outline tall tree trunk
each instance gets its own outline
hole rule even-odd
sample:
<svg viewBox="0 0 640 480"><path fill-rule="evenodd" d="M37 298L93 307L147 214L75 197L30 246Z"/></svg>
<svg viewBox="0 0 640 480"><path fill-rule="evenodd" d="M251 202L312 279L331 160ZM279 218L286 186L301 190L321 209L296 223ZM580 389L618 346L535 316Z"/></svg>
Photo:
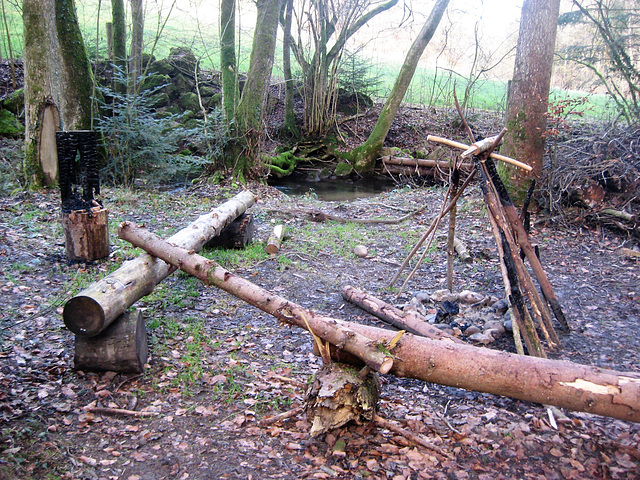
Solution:
<svg viewBox="0 0 640 480"><path fill-rule="evenodd" d="M131 0L132 32L129 67L129 74L130 92L137 92L139 78L143 71L142 63L142 59L144 36L144 17L143 0Z"/></svg>
<svg viewBox="0 0 640 480"><path fill-rule="evenodd" d="M236 116L237 133L244 140L244 151L236 165L236 174L241 177L250 172L258 165L259 150L262 133L262 114L273 66L279 15L281 0L257 0L257 19L248 74L237 109Z"/></svg>
<svg viewBox="0 0 640 480"><path fill-rule="evenodd" d="M113 38L113 52L114 64L118 73L115 77L115 81L113 86L114 90L120 93L125 93L127 88L126 83L127 58L126 47L126 32L125 15L124 0L111 0L112 10Z"/></svg>
<svg viewBox="0 0 640 480"><path fill-rule="evenodd" d="M54 0L23 0L24 47L25 107L25 154L24 169L27 180L34 186L52 185L56 182L57 168L57 156L51 146L55 146L55 131L59 122L59 116L57 104L59 93L58 77L49 73L53 70L56 56L55 45L55 9Z"/></svg>
<svg viewBox="0 0 640 480"><path fill-rule="evenodd" d="M432 37L447 7L449 0L437 0L424 26L408 52L402 67L391 92L383 107L377 122L373 130L365 143L353 150L349 155L356 169L361 172L372 172L375 166L375 161L383 145L393 120L397 112L415 72L419 60Z"/></svg>
<svg viewBox="0 0 640 480"><path fill-rule="evenodd" d="M94 84L91 66L79 26L76 13L75 0L55 0L56 28L59 49L62 92L60 107L63 127L67 130L92 130L92 100Z"/></svg>
<svg viewBox="0 0 640 480"><path fill-rule="evenodd" d="M542 171L545 140L542 134L546 131L547 121L546 117L559 11L560 0L525 0L523 4L513 77L510 88L506 116L506 127L508 131L504 138L503 153L532 166L533 170L528 174L519 169L507 167L503 176L509 176L508 184L515 190L514 198L524 197L518 192L526 193L526 185L531 178L540 178Z"/></svg>
<svg viewBox="0 0 640 480"><path fill-rule="evenodd" d="M239 95L238 91L237 70L235 48L235 20L236 0L221 0L220 13L220 53L224 111L228 122L234 119L237 101Z"/></svg>
<svg viewBox="0 0 640 480"><path fill-rule="evenodd" d="M284 130L288 133L295 137L299 136L299 132L296 123L294 111L294 87L291 68L291 43L292 39L291 34L292 20L293 0L285 0L285 4L283 48L283 69L285 84L285 111Z"/></svg>

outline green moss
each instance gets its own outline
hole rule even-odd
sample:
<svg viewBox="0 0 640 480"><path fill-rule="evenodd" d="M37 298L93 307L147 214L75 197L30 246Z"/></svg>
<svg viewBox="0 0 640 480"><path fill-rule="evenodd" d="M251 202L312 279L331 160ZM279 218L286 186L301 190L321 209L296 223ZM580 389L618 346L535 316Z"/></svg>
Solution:
<svg viewBox="0 0 640 480"><path fill-rule="evenodd" d="M195 111L200 109L198 97L196 93L190 92L184 92L180 97L180 106L186 110L190 110Z"/></svg>
<svg viewBox="0 0 640 480"><path fill-rule="evenodd" d="M24 126L18 120L15 115L6 109L0 109L0 137L17 137L21 136L24 132Z"/></svg>
<svg viewBox="0 0 640 480"><path fill-rule="evenodd" d="M20 115L20 114L24 108L24 89L19 89L14 91L10 96L2 101L2 107L15 115Z"/></svg>
<svg viewBox="0 0 640 480"><path fill-rule="evenodd" d="M353 167L350 163L344 162L339 162L336 166L334 174L339 177L343 177L349 175L353 172Z"/></svg>
<svg viewBox="0 0 640 480"><path fill-rule="evenodd" d="M304 160L304 158L296 157L291 150L274 157L265 157L265 165L268 166L271 174L275 174L278 178L290 175L293 171L297 163Z"/></svg>

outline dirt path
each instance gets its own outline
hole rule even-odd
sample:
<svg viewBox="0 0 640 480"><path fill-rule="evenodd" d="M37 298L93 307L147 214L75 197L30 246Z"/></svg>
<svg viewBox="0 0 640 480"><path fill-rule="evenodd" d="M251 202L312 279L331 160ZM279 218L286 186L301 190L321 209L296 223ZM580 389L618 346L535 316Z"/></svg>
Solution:
<svg viewBox="0 0 640 480"><path fill-rule="evenodd" d="M64 258L56 195L23 194L0 201L0 478L124 479L128 480L250 478L496 479L501 478L553 479L640 478L640 425L580 413L564 412L555 428L541 405L389 376L384 377L380 414L426 437L447 455L410 445L404 438L371 424L347 426L321 438L310 439L304 415L262 428L257 421L301 405L309 375L319 367L307 333L281 326L272 318L222 292L209 289L183 274L174 274L137 305L143 309L150 340L150 364L143 375L78 372L73 369L73 335L62 326L61 307L70 296L139 252L112 236L113 254L104 262L69 265ZM264 241L275 222L284 222L289 234L280 253L270 259L259 244L244 253L208 252L211 256L253 282L311 308L340 318L380 325L369 316L341 300L341 287L347 283L359 287L401 306L417 291L430 293L445 286L445 254L440 240L405 293L396 299L386 284L440 206L444 192L440 189L402 189L348 203L316 201L312 196L291 198L260 187L258 204L251 209L258 222L258 238ZM617 252L622 241L603 232L552 229L541 223L534 226L532 239L540 245L543 262L574 331L563 339L564 349L555 357L621 370L640 371L640 266ZM168 194L107 190L105 197L113 232L121 220L140 221L163 236L173 232L235 192L228 188L208 187ZM475 258L472 264L456 264L455 288L499 296L503 290L495 249L479 195L474 189L460 203L459 231ZM315 209L341 217L396 217L427 204L425 212L400 225L314 223L298 212ZM458 325L500 318L488 310L451 320ZM92 405L144 412L144 416L91 413ZM361 260L351 253L356 244L367 245L370 256ZM512 350L512 340L503 338L490 347Z"/></svg>

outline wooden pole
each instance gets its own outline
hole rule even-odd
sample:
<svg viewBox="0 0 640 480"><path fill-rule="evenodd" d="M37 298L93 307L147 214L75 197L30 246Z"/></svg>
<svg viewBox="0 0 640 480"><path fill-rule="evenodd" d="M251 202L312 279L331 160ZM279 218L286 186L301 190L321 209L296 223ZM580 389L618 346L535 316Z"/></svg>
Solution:
<svg viewBox="0 0 640 480"><path fill-rule="evenodd" d="M75 334L88 337L96 335L102 331L139 299L151 293L157 284L174 271L175 267L147 254L142 254L138 258L125 262L119 269L91 285L72 298L65 304L63 315L65 325ZM255 197L250 191L243 191L211 212L200 216L197 220L168 239L172 243L190 250L199 251L206 242L220 233L225 227L246 210L255 202Z"/></svg>
<svg viewBox="0 0 640 480"><path fill-rule="evenodd" d="M393 358L378 348L378 344L365 337L339 325L336 321L317 314L268 291L224 269L212 261L193 252L171 244L143 228L129 222L123 222L118 230L119 237L137 246L192 275L209 285L213 285L274 316L284 322L298 326L311 332L326 341L364 360L369 367L381 373L388 373L393 363Z"/></svg>

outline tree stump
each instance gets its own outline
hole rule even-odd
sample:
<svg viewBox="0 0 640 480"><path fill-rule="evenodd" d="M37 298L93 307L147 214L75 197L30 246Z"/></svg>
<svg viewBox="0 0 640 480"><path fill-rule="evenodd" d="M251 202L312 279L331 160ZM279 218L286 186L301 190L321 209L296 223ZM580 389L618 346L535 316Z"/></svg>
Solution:
<svg viewBox="0 0 640 480"><path fill-rule="evenodd" d="M252 214L243 213L221 231L219 235L213 238L204 245L209 248L221 247L231 249L242 249L252 242L257 228Z"/></svg>
<svg viewBox="0 0 640 480"><path fill-rule="evenodd" d="M93 337L84 337L76 334L75 341L75 356L74 365L76 369L93 371L97 370L106 371L141 373L147 360L148 352L147 335L141 310L137 310L126 312L119 317L106 329L98 335Z"/></svg>
<svg viewBox="0 0 640 480"><path fill-rule="evenodd" d="M62 214L62 223L65 236L65 246L67 258L70 260L91 261L109 256L110 247L109 243L108 226L108 211L99 206L90 209L90 211L80 210Z"/></svg>
<svg viewBox="0 0 640 480"><path fill-rule="evenodd" d="M364 378L360 378L357 370L348 365L333 362L324 365L316 375L306 394L306 403L305 408L307 417L312 424L310 435L317 436L344 425L350 421L360 423L373 420L380 394L380 383L376 372L369 371Z"/></svg>

